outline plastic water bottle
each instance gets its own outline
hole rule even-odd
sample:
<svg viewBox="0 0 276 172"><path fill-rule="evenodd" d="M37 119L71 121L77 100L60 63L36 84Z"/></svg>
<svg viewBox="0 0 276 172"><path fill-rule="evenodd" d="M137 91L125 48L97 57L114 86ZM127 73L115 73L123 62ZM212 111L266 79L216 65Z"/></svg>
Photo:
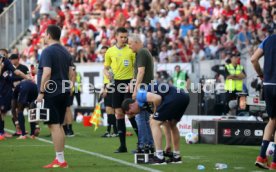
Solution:
<svg viewBox="0 0 276 172"><path fill-rule="evenodd" d="M198 165L197 168L197 170L205 170L205 166L203 165Z"/></svg>
<svg viewBox="0 0 276 172"><path fill-rule="evenodd" d="M220 170L227 169L228 168L227 164L221 163L216 163L215 166L216 170Z"/></svg>

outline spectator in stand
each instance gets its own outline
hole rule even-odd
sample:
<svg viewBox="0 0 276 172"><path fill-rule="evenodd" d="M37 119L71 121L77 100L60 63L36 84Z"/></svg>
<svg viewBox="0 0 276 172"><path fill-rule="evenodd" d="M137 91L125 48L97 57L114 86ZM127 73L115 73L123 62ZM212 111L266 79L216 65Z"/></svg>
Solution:
<svg viewBox="0 0 276 172"><path fill-rule="evenodd" d="M165 44L163 44L161 48L161 52L159 54L159 61L160 63L164 63L167 62L168 58L168 54L167 45Z"/></svg>
<svg viewBox="0 0 276 172"><path fill-rule="evenodd" d="M176 4L174 3L170 3L169 6L169 11L167 17L169 22L170 21L175 20L175 18L180 17L180 15L178 9L176 8Z"/></svg>
<svg viewBox="0 0 276 172"><path fill-rule="evenodd" d="M204 7L200 5L200 0L195 0L195 4L193 8L192 9L192 13L193 15L197 15L205 12L205 8Z"/></svg>
<svg viewBox="0 0 276 172"><path fill-rule="evenodd" d="M227 25L225 16L221 16L220 20L220 24L217 26L216 31L216 36L219 37L223 35L224 34L226 34L226 30L228 25Z"/></svg>
<svg viewBox="0 0 276 172"><path fill-rule="evenodd" d="M216 0L214 10L213 8L213 12L212 19L214 20L220 17L220 15L221 15L223 10L221 2L218 0Z"/></svg>
<svg viewBox="0 0 276 172"><path fill-rule="evenodd" d="M194 50L192 56L192 61L197 62L201 61L205 59L205 54L203 50L201 49L199 45L195 45L194 48Z"/></svg>
<svg viewBox="0 0 276 172"><path fill-rule="evenodd" d="M39 11L40 16L41 15L44 14L48 14L49 16L52 6L52 1L50 0L38 0L37 3L36 9L33 11L33 15L34 14Z"/></svg>
<svg viewBox="0 0 276 172"><path fill-rule="evenodd" d="M238 34L238 38L237 36L238 40L237 40L238 42L237 47L241 52L250 42L252 37L251 33L246 30L248 30L246 25L245 24L241 24L243 25L240 25L240 32Z"/></svg>
<svg viewBox="0 0 276 172"><path fill-rule="evenodd" d="M189 19L188 18L184 18L181 23L179 32L179 36L182 38L183 38L188 34L186 33L190 30L193 30L194 28L194 26L193 25L188 23L189 21Z"/></svg>
<svg viewBox="0 0 276 172"><path fill-rule="evenodd" d="M82 48L80 48L77 53L77 55L75 59L74 60L75 63L84 63L88 62L88 60L84 51Z"/></svg>
<svg viewBox="0 0 276 172"><path fill-rule="evenodd" d="M156 25L159 20L159 19L155 13L154 11L149 11L148 16L149 17L147 17L150 22L151 27L156 28Z"/></svg>
<svg viewBox="0 0 276 172"><path fill-rule="evenodd" d="M161 9L160 12L159 21L162 27L167 30L170 22L168 18L167 19L167 14L165 9Z"/></svg>

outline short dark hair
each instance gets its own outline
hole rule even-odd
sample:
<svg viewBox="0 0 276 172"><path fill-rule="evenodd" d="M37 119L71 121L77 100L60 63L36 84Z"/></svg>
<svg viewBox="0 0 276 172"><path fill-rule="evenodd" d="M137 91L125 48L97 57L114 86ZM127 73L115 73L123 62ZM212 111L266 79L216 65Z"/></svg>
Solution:
<svg viewBox="0 0 276 172"><path fill-rule="evenodd" d="M116 31L116 34L123 33L128 33L127 29L123 27L119 27Z"/></svg>
<svg viewBox="0 0 276 172"><path fill-rule="evenodd" d="M10 60L19 59L19 55L17 54L11 54L9 58Z"/></svg>
<svg viewBox="0 0 276 172"><path fill-rule="evenodd" d="M47 33L50 35L53 40L59 41L60 39L61 34L61 30L59 26L55 25L49 25L47 29Z"/></svg>
<svg viewBox="0 0 276 172"><path fill-rule="evenodd" d="M128 98L123 101L121 106L124 113L129 110L129 105L135 102L136 101L130 98Z"/></svg>
<svg viewBox="0 0 276 172"><path fill-rule="evenodd" d="M106 46L102 46L101 50L102 49L108 49L110 47Z"/></svg>

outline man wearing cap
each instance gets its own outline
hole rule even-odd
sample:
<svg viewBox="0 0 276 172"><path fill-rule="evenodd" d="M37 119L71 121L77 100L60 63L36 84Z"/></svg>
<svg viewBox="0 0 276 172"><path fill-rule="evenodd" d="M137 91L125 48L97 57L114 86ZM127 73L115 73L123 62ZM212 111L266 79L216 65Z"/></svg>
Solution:
<svg viewBox="0 0 276 172"><path fill-rule="evenodd" d="M237 93L243 91L243 80L246 76L243 66L239 64L239 53L235 52L232 52L231 55L231 63L225 65L225 78L226 78L225 82L226 100L226 110L225 112L226 114L229 110L229 106L228 105L229 101L234 100L237 98Z"/></svg>
<svg viewBox="0 0 276 172"><path fill-rule="evenodd" d="M167 17L167 13L165 9L161 9L160 11L159 22L164 29L168 29L169 27L170 22Z"/></svg>
<svg viewBox="0 0 276 172"><path fill-rule="evenodd" d="M168 16L167 17L169 21L171 21L180 16L179 13L178 9L176 9L176 7L175 3L170 3L169 5L169 9Z"/></svg>

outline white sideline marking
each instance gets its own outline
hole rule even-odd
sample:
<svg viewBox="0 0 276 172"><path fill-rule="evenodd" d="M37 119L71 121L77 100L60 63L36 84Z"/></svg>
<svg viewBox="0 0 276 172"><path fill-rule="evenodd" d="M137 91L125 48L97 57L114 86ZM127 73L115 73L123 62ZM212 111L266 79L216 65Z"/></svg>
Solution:
<svg viewBox="0 0 276 172"><path fill-rule="evenodd" d="M183 156L183 158L191 159L192 160L196 160L201 159L205 156Z"/></svg>
<svg viewBox="0 0 276 172"><path fill-rule="evenodd" d="M106 159L112 161L128 166L139 169L146 171L153 172L161 172L161 171L154 169L146 167L132 163L125 161L121 160L108 156L98 153L92 152L74 147L67 145L65 145L65 148L80 152L94 156L102 158L102 159ZM42 142L53 144L53 142L48 140L37 137L36 136L36 140L38 140ZM16 131L10 130L5 128L5 130L11 133L13 133Z"/></svg>
<svg viewBox="0 0 276 172"><path fill-rule="evenodd" d="M50 145L3 145L0 147L9 147L7 148L12 147L50 147Z"/></svg>

